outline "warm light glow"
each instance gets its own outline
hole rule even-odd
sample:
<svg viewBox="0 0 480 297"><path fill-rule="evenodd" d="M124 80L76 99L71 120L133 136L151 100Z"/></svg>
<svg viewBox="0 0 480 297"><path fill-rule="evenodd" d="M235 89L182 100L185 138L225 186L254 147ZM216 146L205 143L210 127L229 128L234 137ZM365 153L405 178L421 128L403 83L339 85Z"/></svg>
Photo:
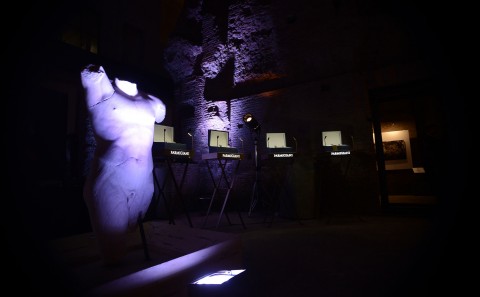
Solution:
<svg viewBox="0 0 480 297"><path fill-rule="evenodd" d="M207 275L192 283L195 284L201 285L206 284L222 284L237 275L245 271L245 269L242 269L238 270L223 270Z"/></svg>
<svg viewBox="0 0 480 297"><path fill-rule="evenodd" d="M256 131L260 130L260 123L254 118L252 114L248 113L243 116L243 121L244 121L250 130Z"/></svg>
<svg viewBox="0 0 480 297"><path fill-rule="evenodd" d="M245 114L243 118L246 123L251 122L251 121L253 118L253 116L252 115L248 113L249 114Z"/></svg>

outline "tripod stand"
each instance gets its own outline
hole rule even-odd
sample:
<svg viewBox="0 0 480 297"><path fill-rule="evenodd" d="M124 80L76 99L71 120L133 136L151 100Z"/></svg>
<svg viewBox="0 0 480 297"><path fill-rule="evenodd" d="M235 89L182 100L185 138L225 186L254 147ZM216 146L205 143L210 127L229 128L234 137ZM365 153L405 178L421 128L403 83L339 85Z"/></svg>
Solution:
<svg viewBox="0 0 480 297"><path fill-rule="evenodd" d="M261 198L260 191L261 187L260 180L260 173L261 167L258 156L258 141L257 137L255 137L254 142L254 151L255 173L255 178L253 186L252 191L250 206L248 214L248 216L251 216L251 214ZM265 202L265 200L262 201Z"/></svg>
<svg viewBox="0 0 480 297"><path fill-rule="evenodd" d="M253 210L258 202L259 197L258 188L259 173L258 154L258 141L257 137L255 137L254 142L254 154L255 174L255 178L253 186L251 199L250 206L248 214L250 217Z"/></svg>

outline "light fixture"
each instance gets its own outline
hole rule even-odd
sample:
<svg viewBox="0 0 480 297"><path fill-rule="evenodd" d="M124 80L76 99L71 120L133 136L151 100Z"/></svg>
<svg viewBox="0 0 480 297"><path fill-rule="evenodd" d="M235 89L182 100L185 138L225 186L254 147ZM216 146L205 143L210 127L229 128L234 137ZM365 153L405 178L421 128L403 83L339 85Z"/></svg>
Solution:
<svg viewBox="0 0 480 297"><path fill-rule="evenodd" d="M239 137L239 139L241 142L241 147L242 147L241 151L243 154L244 151L243 138Z"/></svg>
<svg viewBox="0 0 480 297"><path fill-rule="evenodd" d="M232 279L233 278L245 271L245 269L237 269L233 270L222 270L212 273L206 275L189 284L189 296L193 297L216 296L227 296L231 294L236 290L234 282Z"/></svg>
<svg viewBox="0 0 480 297"><path fill-rule="evenodd" d="M255 119L251 113L247 113L243 116L243 120L246 125L251 131L256 132L254 140L254 151L255 173L255 181L253 185L252 195L251 199L250 208L248 215L250 216L253 209L254 205L258 199L259 193L258 185L260 166L259 167L258 148L258 136L260 133L260 123Z"/></svg>
<svg viewBox="0 0 480 297"><path fill-rule="evenodd" d="M212 115L218 116L220 115L219 112L219 107L216 105L212 105L207 108L207 112L211 114Z"/></svg>
<svg viewBox="0 0 480 297"><path fill-rule="evenodd" d="M221 270L214 273L212 273L202 277L191 284L203 285L204 284L218 284L216 285L222 284L237 275L245 271L245 269L238 269L236 270Z"/></svg>
<svg viewBox="0 0 480 297"><path fill-rule="evenodd" d="M190 131L189 129L187 133L191 138L191 149L193 152L194 148L194 136L195 136L194 132L192 132L191 128Z"/></svg>
<svg viewBox="0 0 480 297"><path fill-rule="evenodd" d="M248 113L243 116L243 120L247 126L247 127L253 131L258 132L260 129L260 123L254 118L252 114Z"/></svg>

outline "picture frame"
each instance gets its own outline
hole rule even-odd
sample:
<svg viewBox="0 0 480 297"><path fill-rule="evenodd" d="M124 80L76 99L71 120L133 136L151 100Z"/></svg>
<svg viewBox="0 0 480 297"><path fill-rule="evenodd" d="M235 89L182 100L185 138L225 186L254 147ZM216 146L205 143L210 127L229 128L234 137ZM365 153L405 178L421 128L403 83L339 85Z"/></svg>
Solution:
<svg viewBox="0 0 480 297"><path fill-rule="evenodd" d="M409 169L413 168L411 149L409 134L409 130L397 130L399 131L382 132L382 140L385 162L385 170L396 170Z"/></svg>

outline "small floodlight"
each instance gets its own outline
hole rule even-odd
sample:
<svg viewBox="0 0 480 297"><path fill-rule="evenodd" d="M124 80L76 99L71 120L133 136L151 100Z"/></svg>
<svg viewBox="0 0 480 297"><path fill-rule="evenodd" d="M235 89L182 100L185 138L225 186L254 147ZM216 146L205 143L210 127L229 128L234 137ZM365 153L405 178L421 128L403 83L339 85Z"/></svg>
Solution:
<svg viewBox="0 0 480 297"><path fill-rule="evenodd" d="M248 113L243 116L243 121L246 123L247 127L254 131L256 131L260 130L260 125L258 121L254 118L252 114Z"/></svg>
<svg viewBox="0 0 480 297"><path fill-rule="evenodd" d="M245 123L246 123L250 122L253 118L253 116L249 113L248 113L244 115L243 119Z"/></svg>

